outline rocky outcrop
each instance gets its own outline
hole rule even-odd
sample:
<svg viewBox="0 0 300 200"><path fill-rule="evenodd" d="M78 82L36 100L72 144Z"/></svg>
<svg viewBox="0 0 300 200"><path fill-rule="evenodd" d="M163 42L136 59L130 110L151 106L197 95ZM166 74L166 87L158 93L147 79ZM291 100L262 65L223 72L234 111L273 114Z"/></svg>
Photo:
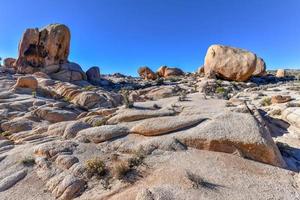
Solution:
<svg viewBox="0 0 300 200"><path fill-rule="evenodd" d="M161 77L167 78L168 77L176 76L180 76L184 75L184 73L181 69L174 67L161 66L157 71L157 74Z"/></svg>
<svg viewBox="0 0 300 200"><path fill-rule="evenodd" d="M141 67L138 69L138 73L140 77L146 80L153 80L157 79L157 75L148 67L144 66L146 67Z"/></svg>
<svg viewBox="0 0 300 200"><path fill-rule="evenodd" d="M3 61L4 68L5 67L11 68L14 67L14 63L16 62L16 59L12 58L5 58Z"/></svg>
<svg viewBox="0 0 300 200"><path fill-rule="evenodd" d="M148 136L155 136L164 134L176 131L185 128L190 127L196 125L205 120L205 119L195 116L190 116L189 118L185 117L181 117L177 116L178 117L161 117L146 119L140 122L136 125L130 130L133 133Z"/></svg>
<svg viewBox="0 0 300 200"><path fill-rule="evenodd" d="M19 72L24 72L26 73L35 71L39 68L50 65L54 65L66 63L68 59L70 43L70 31L68 27L62 24L51 24L41 29L27 29L23 35L21 40L19 44L18 57L16 62Z"/></svg>
<svg viewBox="0 0 300 200"><path fill-rule="evenodd" d="M246 50L227 46L217 45L211 45L207 51L205 58L204 70L207 77L211 77L215 76L224 79L232 81L245 81L249 79L252 75L256 68L257 64L257 58L255 54Z"/></svg>
<svg viewBox="0 0 300 200"><path fill-rule="evenodd" d="M35 72L41 71L49 75L53 78L59 80L69 82L73 81L86 80L86 75L78 64L74 63L68 61L69 50L70 46L70 39L71 35L68 27L62 24L51 24L41 29L27 29L24 34L19 44L19 50L18 57L14 64L16 67L19 73L31 74Z"/></svg>
<svg viewBox="0 0 300 200"><path fill-rule="evenodd" d="M86 129L78 132L77 135L76 139L84 142L88 142L99 143L118 137L127 135L129 133L129 129L127 127L119 125L102 125L104 126L95 127Z"/></svg>
<svg viewBox="0 0 300 200"><path fill-rule="evenodd" d="M93 83L97 83L100 79L101 78L100 75L100 71L99 67L94 66L94 67L89 68L86 73L87 79L89 82Z"/></svg>
<svg viewBox="0 0 300 200"><path fill-rule="evenodd" d="M255 76L264 76L266 73L266 64L262 58L258 57L257 56L256 66L255 70L252 75Z"/></svg>
<svg viewBox="0 0 300 200"><path fill-rule="evenodd" d="M287 75L286 74L284 69L278 69L276 73L276 77L279 78L283 78Z"/></svg>
<svg viewBox="0 0 300 200"><path fill-rule="evenodd" d="M66 82L78 81L82 80L86 80L87 78L85 73L79 65L75 63L70 62L62 64L58 65L57 64L58 71L55 73L50 74L50 76L54 79L55 79ZM53 68L55 68L54 65Z"/></svg>
<svg viewBox="0 0 300 200"><path fill-rule="evenodd" d="M29 88L33 90L34 92L38 87L38 83L37 79L33 76L22 76L18 78L16 84L12 87L16 89L19 88Z"/></svg>
<svg viewBox="0 0 300 200"><path fill-rule="evenodd" d="M287 96L275 95L276 96L272 96L271 101L272 104L285 103L291 100L291 96Z"/></svg>

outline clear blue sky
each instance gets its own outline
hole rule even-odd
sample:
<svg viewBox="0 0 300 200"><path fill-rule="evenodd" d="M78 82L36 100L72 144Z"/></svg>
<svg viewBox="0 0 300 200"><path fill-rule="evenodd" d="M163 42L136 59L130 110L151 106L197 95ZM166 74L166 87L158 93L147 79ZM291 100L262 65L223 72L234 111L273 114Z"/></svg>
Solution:
<svg viewBox="0 0 300 200"><path fill-rule="evenodd" d="M202 65L207 48L212 44L222 44L245 48L254 52L265 59L268 68L289 67L300 68L300 0L154 0L25 0L0 0L1 5L0 18L0 57L16 57L18 43L22 34L27 27L40 27L55 22L67 24L71 30L71 45L70 60L79 63L85 70L89 67L95 65L100 66L101 73L108 73L119 72L127 74L136 75L136 71L139 66L146 65L155 70L161 65L177 66L186 71L194 71L197 67Z"/></svg>

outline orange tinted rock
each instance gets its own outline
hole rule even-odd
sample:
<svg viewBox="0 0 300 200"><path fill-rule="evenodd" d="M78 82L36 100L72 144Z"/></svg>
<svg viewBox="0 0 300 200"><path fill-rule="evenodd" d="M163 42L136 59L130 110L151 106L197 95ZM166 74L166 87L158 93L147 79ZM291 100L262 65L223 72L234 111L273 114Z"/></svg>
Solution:
<svg viewBox="0 0 300 200"><path fill-rule="evenodd" d="M287 96L275 95L277 96L272 96L271 100L272 104L281 103L285 103L291 100L291 96Z"/></svg>
<svg viewBox="0 0 300 200"><path fill-rule="evenodd" d="M149 68L145 66L146 67L141 67L138 69L138 73L140 77L145 79L148 80L155 80L157 77L157 75Z"/></svg>

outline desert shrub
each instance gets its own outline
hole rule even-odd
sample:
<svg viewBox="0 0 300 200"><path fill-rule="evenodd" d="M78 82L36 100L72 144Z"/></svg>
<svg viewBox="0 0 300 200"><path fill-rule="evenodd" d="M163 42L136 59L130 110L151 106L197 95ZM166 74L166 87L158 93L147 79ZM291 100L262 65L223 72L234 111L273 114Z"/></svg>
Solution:
<svg viewBox="0 0 300 200"><path fill-rule="evenodd" d="M164 79L162 78L157 78L156 81L156 85L163 85L164 83Z"/></svg>
<svg viewBox="0 0 300 200"><path fill-rule="evenodd" d="M63 101L67 102L71 102L71 98L70 98L66 96L66 97L63 98Z"/></svg>
<svg viewBox="0 0 300 200"><path fill-rule="evenodd" d="M131 169L128 164L128 162L122 161L118 162L116 162L113 167L112 172L114 177L118 179L123 179L126 175Z"/></svg>
<svg viewBox="0 0 300 200"><path fill-rule="evenodd" d="M271 102L271 98L270 97L267 97L263 98L261 102L260 101L261 106L268 106L272 104Z"/></svg>
<svg viewBox="0 0 300 200"><path fill-rule="evenodd" d="M126 108L133 108L134 106L134 104L131 100L130 102L129 95L129 91L127 90L122 90L121 93L123 98L124 104Z"/></svg>
<svg viewBox="0 0 300 200"><path fill-rule="evenodd" d="M32 97L35 98L36 98L36 93L37 95L36 91L32 91Z"/></svg>
<svg viewBox="0 0 300 200"><path fill-rule="evenodd" d="M8 131L3 131L5 132L1 132L0 135L4 137L7 137L11 135L12 134Z"/></svg>
<svg viewBox="0 0 300 200"><path fill-rule="evenodd" d="M183 90L180 92L180 96L178 97L178 101L186 101L187 99L187 94L185 90Z"/></svg>
<svg viewBox="0 0 300 200"><path fill-rule="evenodd" d="M91 85L87 86L86 85L83 89L86 91L90 91L95 89L95 87Z"/></svg>
<svg viewBox="0 0 300 200"><path fill-rule="evenodd" d="M106 168L105 164L100 158L96 157L88 160L86 160L85 165L88 175L89 174L93 176L94 175L98 176L102 176L106 174Z"/></svg>
<svg viewBox="0 0 300 200"><path fill-rule="evenodd" d="M226 89L225 91L225 88L221 87L217 87L216 89L216 93L221 94L221 93L225 93Z"/></svg>
<svg viewBox="0 0 300 200"><path fill-rule="evenodd" d="M142 148L137 149L139 150L134 151L133 155L132 157L128 159L128 164L131 168L132 167L138 166L142 164L144 159L146 156L146 151Z"/></svg>
<svg viewBox="0 0 300 200"><path fill-rule="evenodd" d="M25 166L29 166L27 167L35 165L35 159L32 157L26 157L20 162Z"/></svg>

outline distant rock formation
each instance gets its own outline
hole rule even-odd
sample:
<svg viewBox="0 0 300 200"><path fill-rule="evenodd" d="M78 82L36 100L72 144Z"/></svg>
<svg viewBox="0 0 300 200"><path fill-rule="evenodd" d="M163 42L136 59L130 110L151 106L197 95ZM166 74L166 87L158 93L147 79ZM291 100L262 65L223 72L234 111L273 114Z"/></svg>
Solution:
<svg viewBox="0 0 300 200"><path fill-rule="evenodd" d="M70 48L70 38L71 36L69 28L65 25L61 24L51 24L41 29L34 29L30 28L25 31L19 44L18 57L14 64L17 69L17 72L27 74L31 74L35 72L41 71L49 75L53 78L64 81L71 81L86 80L86 75L78 64L69 62L68 59Z"/></svg>
<svg viewBox="0 0 300 200"><path fill-rule="evenodd" d="M153 80L157 79L157 76L149 67L145 66L144 67L140 67L138 70L138 73L140 77L146 80Z"/></svg>
<svg viewBox="0 0 300 200"><path fill-rule="evenodd" d="M161 77L167 78L168 77L175 76L179 76L184 75L184 73L181 69L174 67L161 66L157 71L157 74Z"/></svg>

